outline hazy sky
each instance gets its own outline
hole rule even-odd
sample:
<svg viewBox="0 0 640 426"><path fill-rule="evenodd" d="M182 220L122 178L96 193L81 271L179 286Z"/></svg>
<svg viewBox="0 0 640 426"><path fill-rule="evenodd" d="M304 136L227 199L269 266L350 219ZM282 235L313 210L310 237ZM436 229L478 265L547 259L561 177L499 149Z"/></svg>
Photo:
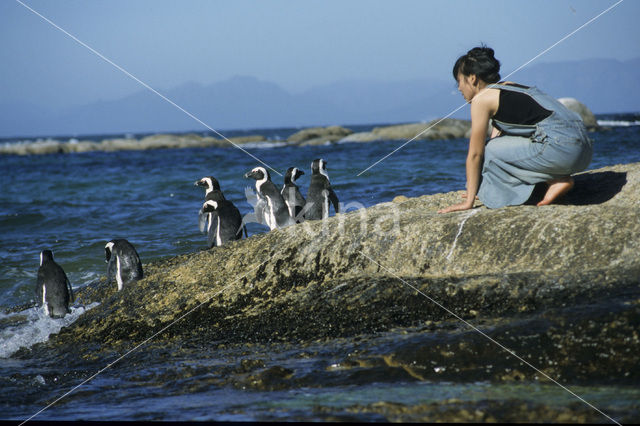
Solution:
<svg viewBox="0 0 640 426"><path fill-rule="evenodd" d="M294 93L322 84L344 79L399 80L426 78L449 79L453 62L470 48L483 42L494 48L503 65L504 76L613 4L614 0L472 1L384 0L268 1L60 0L20 0L151 86L162 91L190 81L207 84L238 75L248 75L274 82ZM14 0L0 0L0 103L18 100L55 107L81 104L100 99L114 99L142 89L141 86ZM640 1L627 0L540 58L537 63L590 58L609 58L624 60L640 56Z"/></svg>

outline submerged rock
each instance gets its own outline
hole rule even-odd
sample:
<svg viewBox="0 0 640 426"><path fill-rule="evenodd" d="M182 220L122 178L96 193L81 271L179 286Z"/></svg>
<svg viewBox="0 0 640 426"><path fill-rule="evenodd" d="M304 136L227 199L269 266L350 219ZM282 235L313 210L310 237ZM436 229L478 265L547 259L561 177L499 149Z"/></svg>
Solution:
<svg viewBox="0 0 640 426"><path fill-rule="evenodd" d="M543 207L521 206L491 210L483 207L463 212L441 215L436 211L459 200L459 192L396 200L320 221L302 223L202 252L184 255L145 265L146 277L117 293L94 292L89 299L100 298L101 303L56 337L58 341L92 341L107 344L127 340L140 341L166 328L158 338L186 337L208 341L295 341L369 333L451 318L452 312L462 318L513 316L621 297L638 298L640 270L640 163L603 168L575 176L576 186L561 204Z"/></svg>

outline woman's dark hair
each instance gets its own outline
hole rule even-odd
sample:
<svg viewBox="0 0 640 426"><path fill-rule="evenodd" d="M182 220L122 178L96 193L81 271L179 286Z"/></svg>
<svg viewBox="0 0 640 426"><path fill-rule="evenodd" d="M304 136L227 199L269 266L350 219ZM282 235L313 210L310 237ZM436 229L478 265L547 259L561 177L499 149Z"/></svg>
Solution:
<svg viewBox="0 0 640 426"><path fill-rule="evenodd" d="M453 68L453 78L457 81L459 73L466 76L474 74L479 78L487 83L495 83L500 81L500 62L494 56L494 50L486 46L479 46L470 50L464 55L458 58Z"/></svg>

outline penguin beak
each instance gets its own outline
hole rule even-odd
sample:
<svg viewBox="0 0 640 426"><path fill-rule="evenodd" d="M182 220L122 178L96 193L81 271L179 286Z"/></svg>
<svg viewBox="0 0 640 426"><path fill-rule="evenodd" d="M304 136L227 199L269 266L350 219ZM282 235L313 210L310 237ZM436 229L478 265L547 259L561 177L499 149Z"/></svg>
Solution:
<svg viewBox="0 0 640 426"><path fill-rule="evenodd" d="M244 176L244 178L250 178L254 177L253 172L252 170L251 172L247 172Z"/></svg>
<svg viewBox="0 0 640 426"><path fill-rule="evenodd" d="M199 181L194 182L194 186L204 186L204 183L202 181L198 180Z"/></svg>

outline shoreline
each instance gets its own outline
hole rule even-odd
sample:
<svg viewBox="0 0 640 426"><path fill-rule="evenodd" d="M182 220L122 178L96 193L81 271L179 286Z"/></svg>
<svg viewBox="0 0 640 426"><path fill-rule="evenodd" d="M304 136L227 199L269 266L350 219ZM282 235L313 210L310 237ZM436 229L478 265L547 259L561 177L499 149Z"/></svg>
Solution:
<svg viewBox="0 0 640 426"><path fill-rule="evenodd" d="M111 152L137 150L225 147L232 147L236 145L253 148L267 148L281 146L303 146L355 142L371 142L417 138L417 140L441 140L467 137L470 130L470 120L442 119L423 123L405 123L377 126L352 126L371 130L356 132L347 127L339 126L315 127L306 127L290 135L285 139L273 138L260 134L253 134L220 138L193 133L158 133L136 138L123 137L106 138L99 141L86 139L82 140L74 138L65 141L54 139L40 139L0 144L0 155L39 155L96 152Z"/></svg>
<svg viewBox="0 0 640 426"><path fill-rule="evenodd" d="M469 421L462 413L478 413L477 419L554 421L599 421L602 415L574 401L558 407L548 400L554 388L539 392L553 378L571 387L588 386L616 396L616 404L590 399L613 417L625 422L637 421L639 411L632 390L640 380L638 322L640 315L639 207L640 162L589 170L576 176L576 188L559 204L541 207L527 205L439 215L435 211L459 198L460 191L396 199L318 221L260 234L213 249L197 251L144 264L145 278L118 291L103 278L76 293L78 304L100 303L46 341L14 353L18 360L50 359L94 372L134 348L141 347L112 372L119 384L145 386L141 389L176 387L186 396L208 389L250 391L253 395L275 391L332 392L345 384L358 393L382 381L396 389L407 384L432 384L436 392L459 385L467 393L470 385L517 386L524 394L491 395L468 399L390 401L385 397L362 399L344 409L361 420L373 415L408 421ZM310 416L315 420L322 412L335 413L336 407L315 403ZM470 328L469 324L509 349L509 354ZM77 376L70 374L56 386L69 388ZM110 380L98 385L102 390L113 386ZM90 402L90 396L79 396L77 401ZM448 312L422 295L448 308ZM189 360L187 367L174 361Z"/></svg>
<svg viewBox="0 0 640 426"><path fill-rule="evenodd" d="M286 129L294 132L283 139L278 134L275 138L259 134L237 134L241 131L228 131L236 136L218 138L193 132L187 133L156 133L134 138L128 134L123 137L108 137L99 141L88 139L80 140L74 137L64 141L52 138L0 143L0 155L38 155L95 152L95 151L108 152L137 150L224 147L240 146L248 148L267 148L285 146L329 145L339 143L365 143L383 141L412 140L446 140L470 137L471 121L465 119L441 118L425 122L418 122L376 125L359 125L349 126L361 130L355 131L348 127L335 125L322 127L305 127L297 131L293 128ZM570 109L579 114L590 131L605 130L617 125L624 126L624 122L605 120L602 127L588 108L573 98L559 99ZM638 125L636 120L625 125Z"/></svg>

